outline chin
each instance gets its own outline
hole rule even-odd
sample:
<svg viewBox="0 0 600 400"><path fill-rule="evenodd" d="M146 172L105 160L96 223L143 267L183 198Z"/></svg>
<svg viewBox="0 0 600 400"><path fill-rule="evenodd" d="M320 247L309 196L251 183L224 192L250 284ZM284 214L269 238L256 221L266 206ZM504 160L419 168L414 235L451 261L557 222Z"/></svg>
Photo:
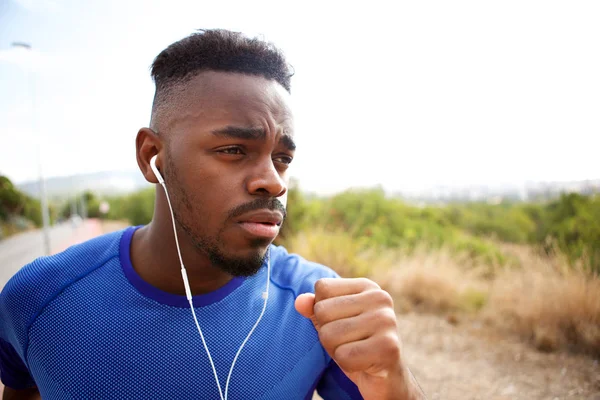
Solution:
<svg viewBox="0 0 600 400"><path fill-rule="evenodd" d="M260 244L262 245L253 247L240 251L240 249L227 253L227 258L231 257L232 259L243 260L250 263L257 260L263 260L267 257L268 244Z"/></svg>
<svg viewBox="0 0 600 400"><path fill-rule="evenodd" d="M264 257L267 250L273 241L269 239L257 238L250 239L244 238L243 240L229 243L226 243L223 249L224 253L233 257L240 258L250 258L258 256Z"/></svg>
<svg viewBox="0 0 600 400"><path fill-rule="evenodd" d="M209 254L212 264L231 275L235 276L246 277L254 275L261 269L266 259L266 254L269 243L263 243L259 246L249 247L243 250L238 247L233 249L223 248L217 250L213 249Z"/></svg>

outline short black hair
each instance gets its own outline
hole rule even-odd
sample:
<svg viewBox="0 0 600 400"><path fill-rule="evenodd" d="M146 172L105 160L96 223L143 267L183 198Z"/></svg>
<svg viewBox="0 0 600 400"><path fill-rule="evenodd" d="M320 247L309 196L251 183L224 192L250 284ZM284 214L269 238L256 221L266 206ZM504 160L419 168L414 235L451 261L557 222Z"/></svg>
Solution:
<svg viewBox="0 0 600 400"><path fill-rule="evenodd" d="M251 38L241 33L222 29L212 29L210 30L200 30L170 45L158 54L151 65L151 75L156 87L153 108L153 115L164 101L170 98L169 93L171 88L192 78L202 71L212 71L235 72L260 76L276 81L291 93L291 78L293 74L290 66L281 50L271 43L257 38Z"/></svg>
<svg viewBox="0 0 600 400"><path fill-rule="evenodd" d="M206 70L243 73L263 76L268 79L278 81L288 92L292 89L290 83L292 74L283 53L271 43L255 38L248 37L238 32L234 32L222 29L200 30L172 44L162 51L155 59L151 68L151 74L158 90L174 82L180 81Z"/></svg>

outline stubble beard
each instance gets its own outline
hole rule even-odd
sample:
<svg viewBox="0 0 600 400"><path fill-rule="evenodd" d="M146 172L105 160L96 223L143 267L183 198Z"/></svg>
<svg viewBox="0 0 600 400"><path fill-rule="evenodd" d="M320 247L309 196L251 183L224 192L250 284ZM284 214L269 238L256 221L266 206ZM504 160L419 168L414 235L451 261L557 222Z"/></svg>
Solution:
<svg viewBox="0 0 600 400"><path fill-rule="evenodd" d="M224 250L225 246L222 237L224 226L213 238L201 231L201 224L202 218L198 215L198 211L202 210L201 203L195 200L185 189L183 184L178 178L177 173L170 156L167 156L167 167L165 171L169 188L176 224L180 226L196 249L208 258L212 265L233 276L240 277L254 276L264 264L267 256L267 251L263 252L259 249L264 246L264 241L256 240L250 243L251 248L256 249L248 257L236 257L228 255ZM194 208L192 204L198 205Z"/></svg>

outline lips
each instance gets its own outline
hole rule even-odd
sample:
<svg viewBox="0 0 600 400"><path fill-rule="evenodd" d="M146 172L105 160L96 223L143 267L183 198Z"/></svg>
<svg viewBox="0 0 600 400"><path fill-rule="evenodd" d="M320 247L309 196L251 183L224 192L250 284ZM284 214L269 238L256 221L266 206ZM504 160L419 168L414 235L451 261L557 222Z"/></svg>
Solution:
<svg viewBox="0 0 600 400"><path fill-rule="evenodd" d="M249 213L248 213L239 218L238 222L239 226L252 236L270 239L274 239L279 232L280 227L283 220L283 216L280 212L267 210L261 210Z"/></svg>

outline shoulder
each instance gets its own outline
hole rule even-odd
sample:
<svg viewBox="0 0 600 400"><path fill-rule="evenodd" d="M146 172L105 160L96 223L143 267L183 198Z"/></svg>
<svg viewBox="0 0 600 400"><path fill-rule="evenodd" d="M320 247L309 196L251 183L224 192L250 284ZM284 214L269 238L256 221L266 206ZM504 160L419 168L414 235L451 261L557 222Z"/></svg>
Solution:
<svg viewBox="0 0 600 400"><path fill-rule="evenodd" d="M280 288L289 290L294 292L294 297L307 292L314 292L314 285L316 281L322 278L339 278L338 274L330 268L321 264L307 260L298 254L290 253L282 246L271 245L271 259L272 265L271 282Z"/></svg>
<svg viewBox="0 0 600 400"><path fill-rule="evenodd" d="M26 331L33 321L46 305L59 295L66 288L113 258L118 257L120 240L124 230L103 235L88 241L72 246L58 254L38 258L21 268L7 283L0 294L0 336L17 347L21 347L26 339Z"/></svg>
<svg viewBox="0 0 600 400"><path fill-rule="evenodd" d="M106 234L73 246L55 255L40 257L20 269L7 283L1 294L2 298L26 294L29 302L36 302L36 298L42 298L47 296L89 273L94 269L102 265L112 258L119 255L119 243L123 230Z"/></svg>

